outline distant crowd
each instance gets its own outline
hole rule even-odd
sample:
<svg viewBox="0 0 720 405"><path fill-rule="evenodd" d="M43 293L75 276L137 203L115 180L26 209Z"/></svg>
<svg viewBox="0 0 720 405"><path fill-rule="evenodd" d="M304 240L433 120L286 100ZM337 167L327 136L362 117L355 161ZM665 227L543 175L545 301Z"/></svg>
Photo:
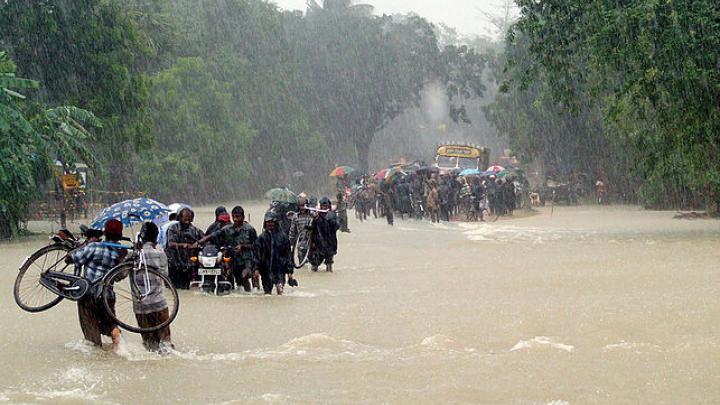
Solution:
<svg viewBox="0 0 720 405"><path fill-rule="evenodd" d="M518 208L524 191L528 188L525 182L511 175L503 174L502 178L495 174L474 175L462 176L456 173L441 174L436 171L400 173L383 178L378 178L368 175L363 176L351 183L344 179L339 179L337 184L339 192L338 197L339 202L343 193L348 195L348 205L355 209L356 217L360 220L365 220L369 217L385 217L388 224L392 225L396 216L402 218L427 219L435 222L457 220L484 221L490 216L513 215L514 210Z"/></svg>

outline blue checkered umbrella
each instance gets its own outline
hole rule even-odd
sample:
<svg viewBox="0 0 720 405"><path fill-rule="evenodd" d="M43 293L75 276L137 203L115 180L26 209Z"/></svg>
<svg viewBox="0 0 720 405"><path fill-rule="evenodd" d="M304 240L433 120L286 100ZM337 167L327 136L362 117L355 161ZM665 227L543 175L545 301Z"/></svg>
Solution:
<svg viewBox="0 0 720 405"><path fill-rule="evenodd" d="M94 219L91 227L97 229L102 229L107 221L111 219L117 219L121 221L125 227L133 223L153 220L169 211L168 207L163 204L148 198L137 198L130 200L122 201L103 209Z"/></svg>
<svg viewBox="0 0 720 405"><path fill-rule="evenodd" d="M480 175L482 172L480 170L476 169L463 169L465 170L461 171L459 175L461 176L476 175Z"/></svg>

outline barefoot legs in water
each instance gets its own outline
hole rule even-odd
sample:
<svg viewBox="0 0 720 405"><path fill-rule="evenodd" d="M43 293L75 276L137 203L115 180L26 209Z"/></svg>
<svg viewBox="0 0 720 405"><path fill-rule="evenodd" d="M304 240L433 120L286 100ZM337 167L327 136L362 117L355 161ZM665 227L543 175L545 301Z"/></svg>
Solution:
<svg viewBox="0 0 720 405"><path fill-rule="evenodd" d="M122 337L120 329L117 326L112 329L111 334L112 343L113 351L117 354L119 350Z"/></svg>

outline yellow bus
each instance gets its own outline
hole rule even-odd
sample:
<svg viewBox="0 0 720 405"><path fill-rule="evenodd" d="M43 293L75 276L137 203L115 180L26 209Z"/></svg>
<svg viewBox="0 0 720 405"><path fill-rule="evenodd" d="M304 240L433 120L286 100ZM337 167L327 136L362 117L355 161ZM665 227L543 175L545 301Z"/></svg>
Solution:
<svg viewBox="0 0 720 405"><path fill-rule="evenodd" d="M475 169L481 171L485 171L489 164L490 149L481 147L468 145L445 144L438 147L435 159L435 166L439 168L442 172L447 172L453 170Z"/></svg>

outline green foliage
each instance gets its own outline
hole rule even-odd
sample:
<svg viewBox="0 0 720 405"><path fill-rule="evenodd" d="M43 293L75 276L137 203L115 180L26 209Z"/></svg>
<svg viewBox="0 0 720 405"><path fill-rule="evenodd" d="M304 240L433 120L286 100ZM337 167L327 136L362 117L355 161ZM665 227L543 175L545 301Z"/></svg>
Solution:
<svg viewBox="0 0 720 405"><path fill-rule="evenodd" d="M250 146L256 133L247 123L243 122L234 109L233 98L229 91L229 85L214 78L202 58L179 58L172 67L161 72L152 78L152 94L150 106L155 124L158 148L143 154L140 164L140 183L147 189L152 189L159 199L180 195L190 200L207 200L232 197L237 197L239 189L249 181Z"/></svg>
<svg viewBox="0 0 720 405"><path fill-rule="evenodd" d="M27 120L23 101L26 97L11 89L31 89L39 87L36 81L15 77L15 65L10 61L5 52L0 51L0 155L4 157L0 161L0 237L15 235L19 231L18 223L27 218L28 208L37 196L37 177L58 159L64 162L72 164L78 159L90 156L88 145L92 137L84 126L100 126L99 120L91 113L75 107L61 107L40 111L31 120Z"/></svg>
<svg viewBox="0 0 720 405"><path fill-rule="evenodd" d="M39 136L40 153L45 157L45 161L53 161L57 160L68 166L72 166L79 162L87 164L91 168L96 168L96 159L89 146L95 141L95 136L85 128L103 128L100 120L91 112L72 106L63 106L45 110L40 114L33 118L32 123Z"/></svg>
<svg viewBox="0 0 720 405"><path fill-rule="evenodd" d="M44 84L37 96L41 102L50 105L72 105L94 112L103 122L103 130L98 132L96 146L92 152L114 173L107 178L118 189L133 176L128 160L135 151L152 144L146 112L148 95L147 80L140 70L138 61L148 57L148 48L138 32L138 26L121 2L114 0L80 0L30 1L12 0L0 5L0 39L6 44L21 73Z"/></svg>
<svg viewBox="0 0 720 405"><path fill-rule="evenodd" d="M0 43L8 48L22 75L40 80L44 86L36 92L32 124L46 147L36 150L43 159L58 158L70 165L79 160L96 166L102 185L111 190L145 191L160 199L183 199L197 202L259 195L270 187L290 184L318 192L327 185L327 173L336 162L349 163L357 156L361 167L367 168L368 150L375 134L407 109L419 104L421 91L428 82L444 82L453 101L453 119L468 122L462 103L484 92L481 80L485 59L470 48L449 46L440 51L433 26L419 16L375 16L371 6L343 0L310 1L306 14L281 12L274 4L261 0L202 1L198 0L78 0L0 0ZM25 131L34 131L29 122L3 107L1 117L12 116L14 126L26 124ZM56 109L46 112L44 105L76 105L78 109ZM79 111L91 111L98 116L79 117ZM96 127L92 135L79 128ZM0 122L7 131L9 119ZM20 96L7 89L4 95Z"/></svg>
<svg viewBox="0 0 720 405"><path fill-rule="evenodd" d="M15 77L15 66L7 57L6 52L0 51L0 153L3 157L0 161L0 237L5 237L16 234L18 230L18 222L26 217L28 205L34 196L33 166L32 162L33 154L32 146L26 140L34 135L34 130L22 112L20 103L25 97L12 89L31 88L37 88L37 82Z"/></svg>
<svg viewBox="0 0 720 405"><path fill-rule="evenodd" d="M374 17L367 6L353 5L348 1L325 1L322 7L312 1L304 18L293 15L288 16L289 35L296 51L302 76L306 79L304 89L308 104L314 107L309 111L325 133L332 148L345 151L344 162L350 159L347 155L353 148L362 169L367 169L369 147L375 134L409 107L417 105L420 99L420 90L435 75L439 50L432 26L424 20L415 16L401 17Z"/></svg>
<svg viewBox="0 0 720 405"><path fill-rule="evenodd" d="M596 113L602 125L590 140L605 139L624 148L611 151L618 154L615 160L631 162L630 166L644 181L639 194L648 205L657 206L659 201L677 206L699 205L698 200L720 199L720 157L718 153L720 126L720 73L718 69L720 34L720 9L715 1L674 2L650 0L627 3L576 0L548 1L520 0L522 17L508 36L510 78L517 84L516 90L529 89L543 96L523 108L548 108L546 104L554 104L565 115L572 114L576 117ZM579 154L574 159L593 159L591 155ZM571 138L563 136L562 140L575 143ZM564 123L575 118L562 118Z"/></svg>

